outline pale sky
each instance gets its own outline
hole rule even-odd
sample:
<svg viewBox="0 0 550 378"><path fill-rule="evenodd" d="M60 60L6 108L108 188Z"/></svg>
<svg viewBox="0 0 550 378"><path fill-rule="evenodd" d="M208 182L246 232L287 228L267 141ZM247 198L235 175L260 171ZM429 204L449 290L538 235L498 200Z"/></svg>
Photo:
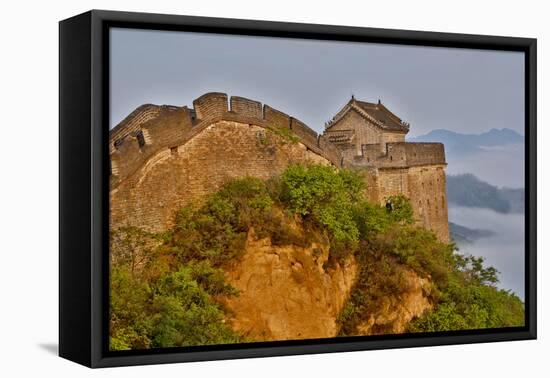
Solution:
<svg viewBox="0 0 550 378"><path fill-rule="evenodd" d="M440 48L260 37L216 35L199 33L121 29L111 29L111 109L110 128L114 126L139 105L146 103L192 106L192 101L204 93L214 91L250 98L265 103L301 120L320 133L325 123L348 101L353 93L357 99L374 102L379 99L405 121L411 123L410 136L424 134L434 129L442 128L464 133L479 133L494 128L510 128L524 135L524 53L480 50Z"/></svg>

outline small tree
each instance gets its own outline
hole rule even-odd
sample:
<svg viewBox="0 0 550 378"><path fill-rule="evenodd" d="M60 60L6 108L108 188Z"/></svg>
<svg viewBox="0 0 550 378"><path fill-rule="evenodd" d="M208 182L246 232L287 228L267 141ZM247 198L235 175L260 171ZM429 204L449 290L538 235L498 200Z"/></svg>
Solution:
<svg viewBox="0 0 550 378"><path fill-rule="evenodd" d="M390 196L386 198L386 209L392 221L401 223L406 224L412 224L414 220L414 216L412 207L409 200L406 196L399 194L401 195L396 195Z"/></svg>
<svg viewBox="0 0 550 378"><path fill-rule="evenodd" d="M359 231L353 216L353 210L357 203L362 198L363 182L357 173L344 169L337 170L333 167L321 165L291 165L282 173L281 180L280 201L293 212L300 215L303 219L326 229L331 242L331 251L340 254L344 251L352 252L359 240Z"/></svg>
<svg viewBox="0 0 550 378"><path fill-rule="evenodd" d="M111 263L118 266L123 265L128 266L131 273L134 274L136 270L143 266L150 256L154 248L159 245L159 241L155 237L155 235L136 227L123 227L118 229L111 231L110 240L110 253Z"/></svg>

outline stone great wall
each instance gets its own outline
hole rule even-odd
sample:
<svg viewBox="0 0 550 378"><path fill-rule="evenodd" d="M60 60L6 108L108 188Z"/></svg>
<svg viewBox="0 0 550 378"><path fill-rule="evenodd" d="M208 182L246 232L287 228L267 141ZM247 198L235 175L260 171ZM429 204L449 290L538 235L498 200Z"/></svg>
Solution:
<svg viewBox="0 0 550 378"><path fill-rule="evenodd" d="M208 93L193 101L193 108L171 106L141 105L110 132L109 146L111 167L110 188L110 215L111 227L136 226L152 231L160 231L170 226L177 209L215 190L232 178L250 176L266 179L283 171L289 164L311 162L358 170L365 178L367 195L372 201L383 204L388 195L403 194L410 198L418 223L434 231L441 240L449 239L445 187L445 157L443 144L434 143L408 143L403 140L409 127L380 103L373 104L352 100L339 112L320 135L301 121L267 105L245 98L233 96L229 99L225 93Z"/></svg>

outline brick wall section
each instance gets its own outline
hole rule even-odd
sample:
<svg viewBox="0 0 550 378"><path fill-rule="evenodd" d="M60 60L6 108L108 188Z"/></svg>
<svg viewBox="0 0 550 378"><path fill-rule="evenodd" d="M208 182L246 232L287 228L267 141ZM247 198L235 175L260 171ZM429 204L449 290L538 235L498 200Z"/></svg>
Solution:
<svg viewBox="0 0 550 378"><path fill-rule="evenodd" d="M402 142L398 143L387 143L385 153L381 153L377 144L362 145L362 155L353 157L353 161L355 165L372 165L378 167L406 167L437 164L446 164L445 158L444 145L441 143L415 143Z"/></svg>
<svg viewBox="0 0 550 378"><path fill-rule="evenodd" d="M231 111L247 116L261 119L263 118L262 103L241 97L232 96L230 101L231 105Z"/></svg>
<svg viewBox="0 0 550 378"><path fill-rule="evenodd" d="M290 127L292 131L309 145L317 145L318 141L317 142L318 137L317 133L302 122L292 117L291 120Z"/></svg>
<svg viewBox="0 0 550 378"><path fill-rule="evenodd" d="M355 157L355 160L345 160L343 166L365 172L365 180L367 187L367 198L373 202L384 205L388 196L402 194L409 198L418 224L435 232L439 239L443 241L449 241L448 219L446 193L445 170L446 164L432 164L407 166L407 164L397 164L393 166L386 161L382 164L365 163L361 157Z"/></svg>
<svg viewBox="0 0 550 378"><path fill-rule="evenodd" d="M117 144L116 150L110 155L111 161L111 166L117 167L115 171L117 177L130 175L129 174L134 170L141 166L143 160L141 155L143 155L136 137L132 136L128 136Z"/></svg>
<svg viewBox="0 0 550 378"><path fill-rule="evenodd" d="M405 133L391 132L383 132L381 137L382 143L383 147L384 146L388 143L406 142L405 141Z"/></svg>
<svg viewBox="0 0 550 378"><path fill-rule="evenodd" d="M386 155L391 161L395 159L405 161L407 166L413 166L437 164L445 164L445 158L444 145L441 143L409 143L404 142L400 143L388 143Z"/></svg>
<svg viewBox="0 0 550 378"><path fill-rule="evenodd" d="M111 187L115 186L138 169L151 157L158 151L163 148L168 148L174 145L184 142L188 137L189 132L192 128L192 121L189 109L185 108L166 108L155 118L148 121L141 125L141 129L135 131L121 139L113 141L111 138L111 145L116 146L114 151L110 154L111 160L111 166L115 166L116 170L111 178ZM137 136L140 132L146 134L148 142L147 144L140 146Z"/></svg>
<svg viewBox="0 0 550 378"><path fill-rule="evenodd" d="M289 129L290 127L291 117L286 114L267 105L264 105L264 118L266 122L273 126L277 128L284 129Z"/></svg>
<svg viewBox="0 0 550 378"><path fill-rule="evenodd" d="M144 104L137 108L114 128L110 132L110 139L113 141L123 139L128 135L140 129L142 125L152 119L156 118L161 113L161 107L156 105L148 104ZM110 153L114 152L115 148L114 144L110 142Z"/></svg>
<svg viewBox="0 0 550 378"><path fill-rule="evenodd" d="M263 127L244 123L222 120L208 126L188 141L174 149L166 148L154 155L133 174L111 191L111 227L116 228L123 226L136 226L152 231L160 231L171 225L176 210L216 190L224 183L234 178L246 176L252 176L264 179L280 174L290 163L308 162L330 164L328 160L308 149L304 144L289 141L275 133L271 133Z"/></svg>
<svg viewBox="0 0 550 378"><path fill-rule="evenodd" d="M410 199L417 224L433 231L441 241L449 242L448 216L445 175L445 165L426 166L399 168L387 168L359 167L355 168L362 174L365 184L365 194L369 201L384 205L389 196L402 194Z"/></svg>
<svg viewBox="0 0 550 378"><path fill-rule="evenodd" d="M197 119L202 120L219 116L223 114L228 111L228 99L226 93L211 92L213 93L208 93L200 97L193 101L193 106L195 110Z"/></svg>
<svg viewBox="0 0 550 378"><path fill-rule="evenodd" d="M191 130L193 126L193 122L191 114L189 110L184 108L179 108L179 109L166 114L164 117L160 117L154 121L146 124L142 127L142 131L148 134L152 144L169 147L173 145L177 145L183 141L185 134Z"/></svg>
<svg viewBox="0 0 550 378"><path fill-rule="evenodd" d="M407 174L408 188L407 195L410 199L415 214L420 224L436 233L441 241L449 241L448 218L448 214L446 194L446 186L445 165L434 165L432 166L421 166L409 168Z"/></svg>
<svg viewBox="0 0 550 378"><path fill-rule="evenodd" d="M324 151L325 156L332 162L339 162L339 164L335 164L340 167L343 155L341 150L336 146L328 141L327 137L323 135L318 135L318 145L320 149Z"/></svg>

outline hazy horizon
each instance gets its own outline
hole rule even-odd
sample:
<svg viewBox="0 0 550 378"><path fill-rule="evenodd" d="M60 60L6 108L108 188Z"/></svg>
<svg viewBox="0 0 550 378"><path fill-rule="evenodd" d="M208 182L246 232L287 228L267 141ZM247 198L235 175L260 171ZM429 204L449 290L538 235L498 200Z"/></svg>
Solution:
<svg viewBox="0 0 550 378"><path fill-rule="evenodd" d="M436 129L445 129L457 132L478 134L493 128L508 128L524 135L524 53L516 52L327 41L264 37L236 36L185 32L159 31L113 28L111 32L111 102L110 129L117 124L140 105L147 103L192 106L192 101L206 92L216 91L249 98L265 103L301 120L318 132L322 132L324 125L353 95L358 99L373 102L380 100L393 112L411 125L409 136L417 136Z"/></svg>

